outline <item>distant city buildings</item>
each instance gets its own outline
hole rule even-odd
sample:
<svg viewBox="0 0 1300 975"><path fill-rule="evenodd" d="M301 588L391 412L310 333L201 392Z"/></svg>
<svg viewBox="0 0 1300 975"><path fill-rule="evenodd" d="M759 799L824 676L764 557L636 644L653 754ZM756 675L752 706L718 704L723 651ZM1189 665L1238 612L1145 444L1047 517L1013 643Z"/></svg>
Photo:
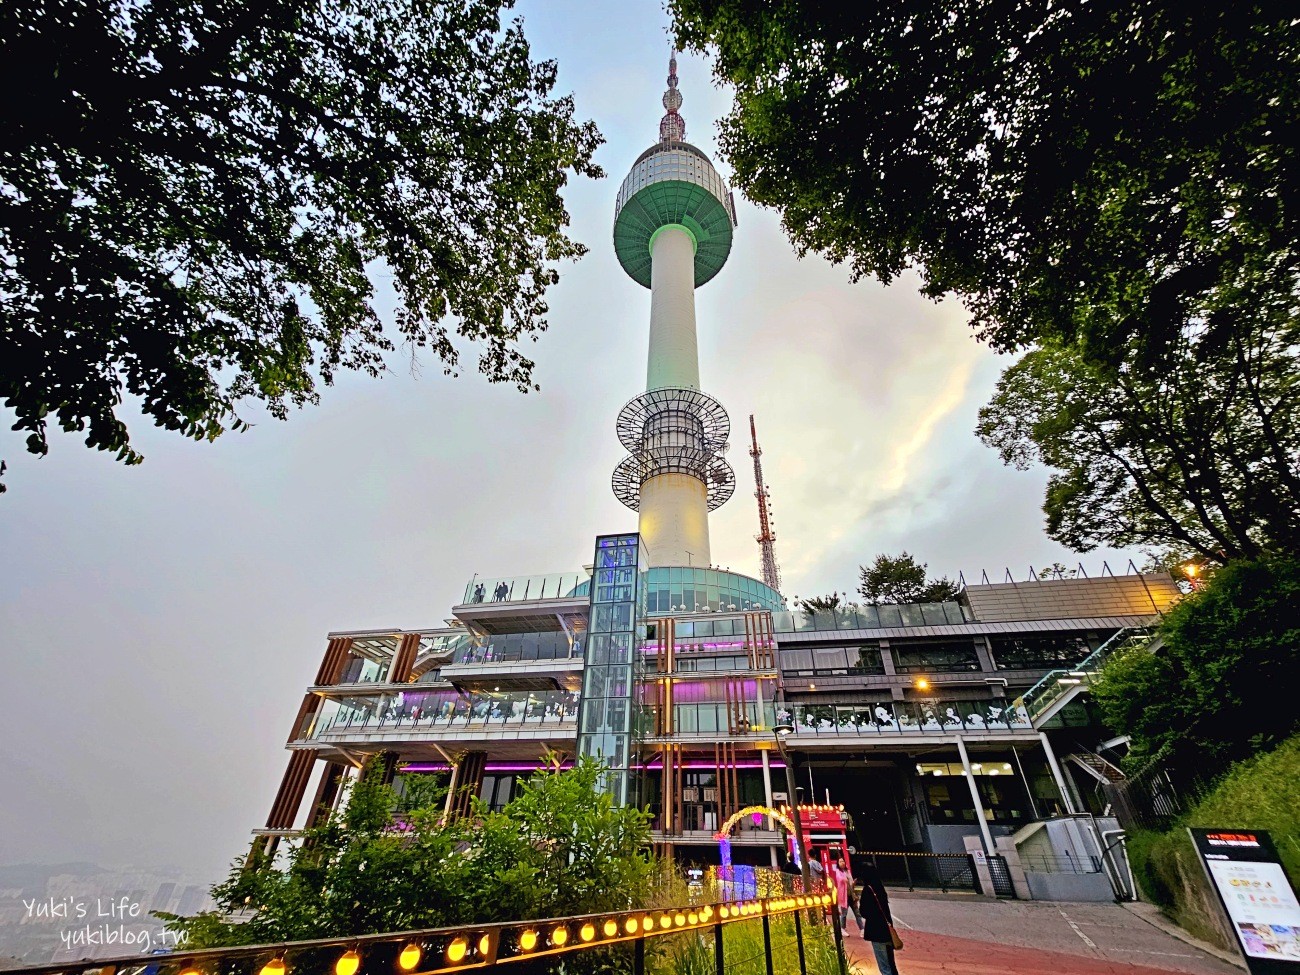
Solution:
<svg viewBox="0 0 1300 975"><path fill-rule="evenodd" d="M175 948L176 942L153 912L191 915L215 907L208 893L210 882L175 872L102 868L89 863L54 865L25 865L0 867L0 968L28 966Z"/></svg>

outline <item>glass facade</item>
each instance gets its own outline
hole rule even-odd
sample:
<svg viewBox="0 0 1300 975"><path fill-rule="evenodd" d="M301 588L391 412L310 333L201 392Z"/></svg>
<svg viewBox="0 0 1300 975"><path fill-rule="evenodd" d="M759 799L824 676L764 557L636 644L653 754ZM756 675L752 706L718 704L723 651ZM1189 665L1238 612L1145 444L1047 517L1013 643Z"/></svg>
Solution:
<svg viewBox="0 0 1300 975"><path fill-rule="evenodd" d="M579 721L578 755L595 757L607 767L601 785L620 805L628 802L632 709L632 657L646 556L638 533L598 537L593 561L594 573L591 583L589 625L585 657L584 684Z"/></svg>
<svg viewBox="0 0 1300 975"><path fill-rule="evenodd" d="M694 567L653 567L645 573L646 602L645 613L648 617L705 612L728 612L766 610L778 611L784 609L784 600L780 594L759 580L724 570ZM713 621L681 622L677 624L678 637L730 635L731 631L715 634ZM731 627L731 621L716 621L716 625L726 628Z"/></svg>

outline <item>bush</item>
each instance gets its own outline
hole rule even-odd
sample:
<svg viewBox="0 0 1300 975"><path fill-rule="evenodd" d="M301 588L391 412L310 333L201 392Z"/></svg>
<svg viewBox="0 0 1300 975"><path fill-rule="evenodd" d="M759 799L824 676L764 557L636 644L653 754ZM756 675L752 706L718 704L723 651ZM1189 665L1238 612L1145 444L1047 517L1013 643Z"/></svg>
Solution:
<svg viewBox="0 0 1300 975"><path fill-rule="evenodd" d="M1185 827L1227 827L1268 831L1276 846L1291 884L1300 886L1300 736L1293 737L1272 752L1237 765L1204 800L1197 804L1176 828L1163 834L1139 830L1129 834L1128 849L1133 872L1148 899L1163 908L1176 922L1199 937L1230 948L1221 929L1221 914Z"/></svg>
<svg viewBox="0 0 1300 975"><path fill-rule="evenodd" d="M1300 560L1290 556L1272 556L1257 560L1232 562L1218 571L1203 588L1170 611L1160 628L1164 646L1154 654L1127 654L1108 664L1092 691L1107 724L1131 738L1131 757L1135 763L1160 753L1177 767L1212 772L1269 750L1300 730L1300 707L1295 706L1294 688L1300 685Z"/></svg>

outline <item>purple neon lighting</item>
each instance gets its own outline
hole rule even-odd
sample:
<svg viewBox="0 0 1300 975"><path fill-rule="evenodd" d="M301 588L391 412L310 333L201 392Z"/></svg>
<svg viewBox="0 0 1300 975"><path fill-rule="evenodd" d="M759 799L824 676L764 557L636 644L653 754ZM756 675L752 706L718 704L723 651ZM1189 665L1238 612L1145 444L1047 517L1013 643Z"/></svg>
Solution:
<svg viewBox="0 0 1300 975"><path fill-rule="evenodd" d="M485 772L524 772L539 771L553 766L547 765L516 763L488 763L485 767ZM410 763L402 766L400 771L414 773L445 772L451 770L447 763ZM693 770L717 769L716 764L703 762L686 762L682 767ZM763 768L761 762L738 762L733 765L725 766L742 770ZM647 765L633 764L630 768L650 771L662 769L661 763L652 763ZM786 766L778 760L770 762L769 768L782 769ZM571 762L562 763L561 768L570 770L573 766Z"/></svg>

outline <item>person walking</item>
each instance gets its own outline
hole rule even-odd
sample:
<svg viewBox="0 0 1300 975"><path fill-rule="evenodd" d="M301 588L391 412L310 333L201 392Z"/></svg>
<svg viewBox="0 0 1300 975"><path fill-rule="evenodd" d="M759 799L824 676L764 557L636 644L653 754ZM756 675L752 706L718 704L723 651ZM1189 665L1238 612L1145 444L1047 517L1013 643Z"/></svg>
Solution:
<svg viewBox="0 0 1300 975"><path fill-rule="evenodd" d="M878 873L870 863L864 863L860 870L860 879L863 885L858 911L858 916L862 926L864 938L871 943L880 975L899 975L895 960L895 950L903 946L893 926L887 893Z"/></svg>
<svg viewBox="0 0 1300 975"><path fill-rule="evenodd" d="M832 865L831 872L832 881L835 887L841 927L844 931L848 931L848 917L853 912L855 922L861 931L863 923L859 914L854 913L853 901L854 885L854 878L842 859L838 857Z"/></svg>

